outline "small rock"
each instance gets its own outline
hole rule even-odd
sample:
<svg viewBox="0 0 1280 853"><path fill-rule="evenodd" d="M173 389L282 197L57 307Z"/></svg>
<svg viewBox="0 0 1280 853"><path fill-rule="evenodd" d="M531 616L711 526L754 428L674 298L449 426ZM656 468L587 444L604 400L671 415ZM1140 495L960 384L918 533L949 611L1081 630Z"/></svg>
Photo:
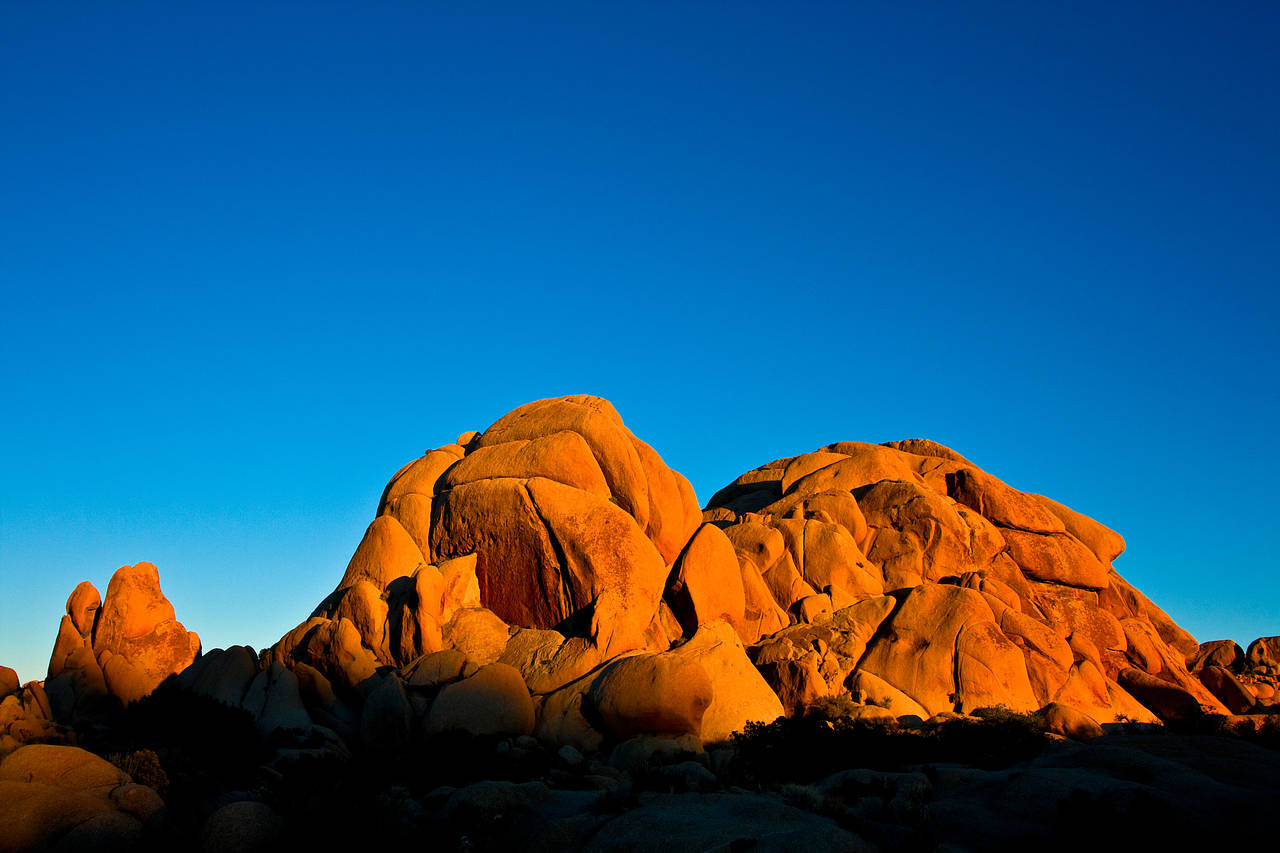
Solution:
<svg viewBox="0 0 1280 853"><path fill-rule="evenodd" d="M283 828L283 822L270 807L260 802L248 801L239 801L221 807L210 816L204 827L202 849L207 853L249 853L274 849Z"/></svg>
<svg viewBox="0 0 1280 853"><path fill-rule="evenodd" d="M679 791L701 791L713 788L718 784L717 778L706 767L695 761L682 761L663 768L662 773L663 777L673 782Z"/></svg>

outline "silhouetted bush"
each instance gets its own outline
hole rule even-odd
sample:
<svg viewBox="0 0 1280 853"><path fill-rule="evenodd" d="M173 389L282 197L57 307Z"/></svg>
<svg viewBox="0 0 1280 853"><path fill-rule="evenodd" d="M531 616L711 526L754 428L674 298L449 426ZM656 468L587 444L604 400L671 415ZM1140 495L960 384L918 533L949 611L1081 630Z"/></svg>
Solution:
<svg viewBox="0 0 1280 853"><path fill-rule="evenodd" d="M174 771L207 775L233 786L247 784L252 781L255 769L268 757L261 743L251 715L244 710L166 683L148 696L127 706L111 726L113 737L127 750L151 749L158 753L171 777Z"/></svg>
<svg viewBox="0 0 1280 853"><path fill-rule="evenodd" d="M862 722L843 717L831 718L822 712L778 720L767 724L749 724L746 731L732 738L736 751L730 772L736 784L759 785L814 781L841 770L858 767L879 770L899 770L906 766L940 762L963 763L986 769L999 769L1037 756L1052 742L1036 717L991 708L986 718L961 718L918 729L904 729L895 722Z"/></svg>
<svg viewBox="0 0 1280 853"><path fill-rule="evenodd" d="M1264 748L1280 751L1280 716L1269 716L1257 727L1248 723L1238 723L1223 715L1211 713L1201 713L1181 719L1167 721L1164 728L1171 734L1225 737L1242 740Z"/></svg>
<svg viewBox="0 0 1280 853"><path fill-rule="evenodd" d="M169 780L158 755L152 749L140 749L125 754L117 753L108 756L108 761L126 773L137 783L150 786L164 799L169 789Z"/></svg>

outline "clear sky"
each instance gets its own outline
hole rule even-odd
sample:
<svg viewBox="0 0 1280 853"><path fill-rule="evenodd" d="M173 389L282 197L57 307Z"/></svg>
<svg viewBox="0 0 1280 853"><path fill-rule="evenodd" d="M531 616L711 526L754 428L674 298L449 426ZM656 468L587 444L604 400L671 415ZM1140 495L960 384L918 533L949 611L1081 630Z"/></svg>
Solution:
<svg viewBox="0 0 1280 853"><path fill-rule="evenodd" d="M117 566L152 560L180 619L211 647L272 644L336 584L389 476L406 461L531 399L581 392L610 397L633 430L690 479L702 501L743 470L834 441L933 437L1017 487L1050 495L1122 531L1130 545L1116 567L1200 639L1280 634L1276 433L1280 344L1280 6L1272 2L926 3L52 3L0 2L0 662L42 678L67 594L83 578L104 587Z"/></svg>

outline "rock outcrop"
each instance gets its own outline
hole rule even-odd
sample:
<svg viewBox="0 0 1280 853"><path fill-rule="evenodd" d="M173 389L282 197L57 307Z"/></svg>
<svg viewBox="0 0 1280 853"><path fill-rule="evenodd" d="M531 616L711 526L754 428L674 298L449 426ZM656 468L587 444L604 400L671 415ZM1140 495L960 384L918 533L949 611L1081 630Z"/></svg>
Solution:
<svg viewBox="0 0 1280 853"><path fill-rule="evenodd" d="M1158 720L1253 734L1264 744L1280 712L1280 638L1198 643L1113 569L1125 541L1116 532L1055 501L1017 491L955 452L923 438L879 444L843 442L748 470L699 509L688 482L636 437L606 400L585 396L536 401L407 464L385 486L378 509L332 594L262 654L244 645L202 652L160 590L155 567L122 567L103 596L83 582L69 596L44 685L0 667L0 850L190 846L236 851L304 841L341 847L369 843L371 831L460 849L927 849L952 840L976 849L1024 849L1028 839L1056 843L1097 815L1131 820L1133 838L1254 837L1273 795L1275 758L1261 747L1219 737L1148 742ZM40 742L76 741L111 755L112 725L156 743L185 780L168 817L157 789L135 783L113 764L73 747ZM848 765L903 734L944 751L939 762L908 751L894 771ZM822 774L786 779L787 764L832 764ZM149 763L110 759L152 779ZM863 723L897 723L869 739ZM788 731L814 749L794 756ZM944 750L974 749L965 767Z"/></svg>
<svg viewBox="0 0 1280 853"><path fill-rule="evenodd" d="M1018 711L1031 711L1054 702L1073 707L1104 723L1122 716L1141 720L1202 709L1225 713L1224 701L1187 669L1187 658L1200 649L1190 635L1120 577L1110 564L1125 548L1120 534L1050 499L1014 489L951 450L925 439L876 444L844 442L766 464L743 475L712 497L704 514L734 545L743 574L762 578L775 603L800 624L759 642L753 656L771 682L793 709L821 697L873 690L889 701L930 714L1001 704Z"/></svg>
<svg viewBox="0 0 1280 853"><path fill-rule="evenodd" d="M104 700L127 704L150 693L169 676L181 672L198 657L202 648L197 634L187 631L176 618L173 606L161 592L157 568L149 562L119 568L110 579L104 599L90 582L81 582L69 596L50 661L46 686L57 719L71 719L78 713L90 712Z"/></svg>
<svg viewBox="0 0 1280 853"><path fill-rule="evenodd" d="M199 640L177 622L150 563L121 568L102 599L86 582L69 596L46 682L51 719L69 721L100 702L132 702L176 672L179 686L250 713L265 741L287 731L299 743L317 738L388 753L444 732L538 738L584 751L663 738L715 744L743 729L830 699L853 702L858 718L927 718L999 705L1023 713L1045 708L1064 732L1122 719L1148 722L1209 712L1243 714L1272 702L1280 644L1263 637L1244 651L1233 644L1199 644L1112 568L1125 546L1119 534L1054 500L1016 490L946 447L921 439L875 444L843 442L764 465L739 476L699 511L692 488L600 398L575 396L532 402L405 465L387 483L373 519L336 586L311 615L261 655L240 646L199 656ZM39 699L4 697L8 724Z"/></svg>
<svg viewBox="0 0 1280 853"><path fill-rule="evenodd" d="M402 467L386 486L373 520L333 593L263 657L297 675L300 698L313 722L359 740L360 718L376 687L385 706L387 673L402 684L412 730L425 735L457 728L476 733L528 734L587 750L645 735L719 741L746 726L839 695L865 706L867 716L930 716L1000 705L1019 712L1049 707L1075 730L1123 718L1146 722L1203 711L1238 712L1257 697L1239 679L1187 663L1201 651L1196 641L1113 570L1125 544L1118 533L1053 500L1014 489L948 448L923 439L876 444L844 442L754 468L724 488L699 513L690 484L626 428L613 406L597 397L576 396L533 402ZM1262 660L1272 653L1264 644L1250 654Z"/></svg>
<svg viewBox="0 0 1280 853"><path fill-rule="evenodd" d="M27 743L60 742L64 739L63 729L54 720L49 697L41 683L34 681L20 686L15 670L0 666L0 759Z"/></svg>

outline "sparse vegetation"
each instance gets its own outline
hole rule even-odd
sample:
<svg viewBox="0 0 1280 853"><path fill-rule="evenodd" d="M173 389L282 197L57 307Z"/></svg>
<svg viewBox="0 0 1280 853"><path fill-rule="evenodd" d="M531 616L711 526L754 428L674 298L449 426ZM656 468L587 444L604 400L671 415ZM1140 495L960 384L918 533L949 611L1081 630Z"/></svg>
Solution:
<svg viewBox="0 0 1280 853"><path fill-rule="evenodd" d="M861 721L830 712L843 706L835 702L817 704L806 714L765 724L753 724L733 739L737 753L732 771L735 784L760 786L790 782L809 782L843 769L861 767L882 770L898 770L910 765L938 762L966 763L985 769L999 769L1038 755L1052 742L1040 717L997 708L984 709L985 715L955 719L917 729L905 729L895 721Z"/></svg>
<svg viewBox="0 0 1280 853"><path fill-rule="evenodd" d="M163 798L168 794L169 779L156 752L150 749L141 749L126 753L115 753L107 757L109 761L131 777L137 783L150 786Z"/></svg>

